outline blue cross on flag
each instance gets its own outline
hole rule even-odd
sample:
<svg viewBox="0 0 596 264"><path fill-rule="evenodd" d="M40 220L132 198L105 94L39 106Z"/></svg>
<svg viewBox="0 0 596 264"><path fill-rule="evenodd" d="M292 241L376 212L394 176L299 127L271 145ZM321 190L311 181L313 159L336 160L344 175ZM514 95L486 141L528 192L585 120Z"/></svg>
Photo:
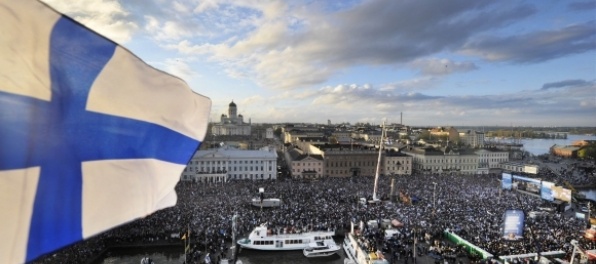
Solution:
<svg viewBox="0 0 596 264"><path fill-rule="evenodd" d="M122 47L36 1L28 0L0 0L0 213L0 263L23 263L114 227L176 204L175 186L187 163L205 136L211 104L210 99L192 92L182 80L152 68Z"/></svg>

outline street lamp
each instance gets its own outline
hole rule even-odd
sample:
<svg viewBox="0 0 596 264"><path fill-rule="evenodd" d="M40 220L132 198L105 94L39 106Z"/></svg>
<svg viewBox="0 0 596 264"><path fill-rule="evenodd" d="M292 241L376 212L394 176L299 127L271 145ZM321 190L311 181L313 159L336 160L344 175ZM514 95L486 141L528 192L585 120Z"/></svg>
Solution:
<svg viewBox="0 0 596 264"><path fill-rule="evenodd" d="M433 182L434 187L433 188L433 215L437 214L436 213L436 189L437 183L435 182Z"/></svg>

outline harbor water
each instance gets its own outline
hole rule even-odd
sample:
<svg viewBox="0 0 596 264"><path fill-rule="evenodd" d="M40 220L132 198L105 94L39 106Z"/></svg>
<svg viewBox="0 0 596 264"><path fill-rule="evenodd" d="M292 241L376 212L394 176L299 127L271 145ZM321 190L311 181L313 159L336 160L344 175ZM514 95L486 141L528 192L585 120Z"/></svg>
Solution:
<svg viewBox="0 0 596 264"><path fill-rule="evenodd" d="M574 142L580 140L596 140L596 136L592 135L577 135L569 134L567 139L521 139L521 143L523 144L523 149L529 152L534 155L540 155L549 153L549 149L554 145L570 145Z"/></svg>
<svg viewBox="0 0 596 264"><path fill-rule="evenodd" d="M306 258L303 254L301 250L295 251L268 251L246 250L241 250L238 255L238 260L241 260L243 264L321 264L325 263L334 264L343 264L345 256L343 249L340 249L337 254L329 257L317 258ZM138 264L141 258L145 257L149 257L157 264L180 264L184 262L184 255L181 248L179 249L153 247L155 248L137 248L109 251L104 258L96 263L109 264ZM336 243L341 244L341 240L336 239ZM215 259L211 259L213 264L217 263Z"/></svg>
<svg viewBox="0 0 596 264"><path fill-rule="evenodd" d="M343 251L338 255L322 258L306 258L302 253L302 251L269 252L247 250L241 253L238 259L242 261L243 264L271 264L275 263L284 264L314 264L318 263L343 264L344 255ZM138 250L138 252L130 251L124 252L117 256L108 257L99 263L110 264L138 264L141 258L145 257L149 257L153 259L154 263L159 264L167 263L168 264L179 264L184 262L184 258L183 254L179 253L175 255L170 254L157 250L153 252L146 252L143 250ZM214 259L212 263L216 263Z"/></svg>

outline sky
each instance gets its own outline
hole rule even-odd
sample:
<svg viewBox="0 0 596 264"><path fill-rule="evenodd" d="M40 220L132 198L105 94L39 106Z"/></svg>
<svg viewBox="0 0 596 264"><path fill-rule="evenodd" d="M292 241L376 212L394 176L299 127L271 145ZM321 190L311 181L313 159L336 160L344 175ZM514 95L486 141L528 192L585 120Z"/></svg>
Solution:
<svg viewBox="0 0 596 264"><path fill-rule="evenodd" d="M246 122L261 123L301 122L308 123L364 123L379 124L384 121L414 126L596 126L596 0L534 1L451 0L446 1L394 0L266 0L88 0L84 1L44 0L50 6L120 44L154 67L184 79L194 91L212 99L211 122L218 122L222 114L227 114L229 103L233 101Z"/></svg>

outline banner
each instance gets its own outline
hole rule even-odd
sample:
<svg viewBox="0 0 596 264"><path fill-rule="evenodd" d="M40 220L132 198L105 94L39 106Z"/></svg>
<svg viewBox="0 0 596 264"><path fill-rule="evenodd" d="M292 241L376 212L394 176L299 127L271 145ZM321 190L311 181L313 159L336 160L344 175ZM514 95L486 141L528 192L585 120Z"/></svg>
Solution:
<svg viewBox="0 0 596 264"><path fill-rule="evenodd" d="M505 211L503 218L504 219L502 239L509 241L515 241L522 240L523 238L525 219L525 213L521 210L514 209L510 209Z"/></svg>
<svg viewBox="0 0 596 264"><path fill-rule="evenodd" d="M502 173L502 189L511 190L512 188L512 175L508 173Z"/></svg>
<svg viewBox="0 0 596 264"><path fill-rule="evenodd" d="M542 181L541 188L541 198L550 201L554 201L555 198L554 195L552 188L555 186L553 182Z"/></svg>

